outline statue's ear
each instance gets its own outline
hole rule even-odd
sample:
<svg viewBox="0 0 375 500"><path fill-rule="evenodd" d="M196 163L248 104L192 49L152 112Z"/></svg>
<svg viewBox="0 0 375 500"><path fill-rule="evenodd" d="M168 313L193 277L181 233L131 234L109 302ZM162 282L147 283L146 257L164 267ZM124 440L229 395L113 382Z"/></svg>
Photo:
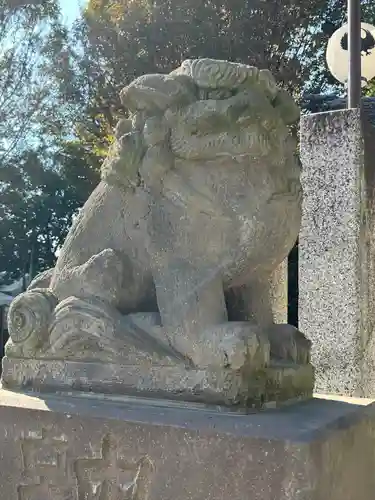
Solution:
<svg viewBox="0 0 375 500"><path fill-rule="evenodd" d="M291 95L283 89L279 89L278 93L273 101L273 107L279 111L281 117L286 125L291 125L299 120L300 116L300 110Z"/></svg>

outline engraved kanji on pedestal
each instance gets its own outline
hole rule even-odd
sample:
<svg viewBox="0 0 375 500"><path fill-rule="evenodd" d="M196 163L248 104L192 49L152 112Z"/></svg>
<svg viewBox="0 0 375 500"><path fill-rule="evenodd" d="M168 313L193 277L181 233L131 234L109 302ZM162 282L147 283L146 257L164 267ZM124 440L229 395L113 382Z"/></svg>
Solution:
<svg viewBox="0 0 375 500"><path fill-rule="evenodd" d="M18 500L77 500L77 490L76 481L74 477L67 458L68 444L68 440L66 436L43 429L42 431L31 431L21 438L20 442L22 462L22 478L17 488Z"/></svg>
<svg viewBox="0 0 375 500"><path fill-rule="evenodd" d="M49 484L45 479L41 479L40 484L24 485L20 485L18 488L18 496L19 500L71 500L76 498L72 492L73 491L68 491L66 487L64 488L59 487Z"/></svg>
<svg viewBox="0 0 375 500"><path fill-rule="evenodd" d="M100 458L81 458L76 460L75 465L75 471L78 483L78 494L79 500L148 500L150 486L154 465L148 456L143 456L137 461L130 462L119 455L117 444L108 434L102 440Z"/></svg>

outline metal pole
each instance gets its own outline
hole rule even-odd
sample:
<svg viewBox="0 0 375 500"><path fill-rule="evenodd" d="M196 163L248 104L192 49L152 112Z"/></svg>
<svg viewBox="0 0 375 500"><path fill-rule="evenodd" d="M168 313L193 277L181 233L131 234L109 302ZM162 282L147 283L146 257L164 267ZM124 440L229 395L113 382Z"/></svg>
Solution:
<svg viewBox="0 0 375 500"><path fill-rule="evenodd" d="M348 88L348 108L358 108L361 104L361 7L360 0L348 0L348 41L349 63Z"/></svg>

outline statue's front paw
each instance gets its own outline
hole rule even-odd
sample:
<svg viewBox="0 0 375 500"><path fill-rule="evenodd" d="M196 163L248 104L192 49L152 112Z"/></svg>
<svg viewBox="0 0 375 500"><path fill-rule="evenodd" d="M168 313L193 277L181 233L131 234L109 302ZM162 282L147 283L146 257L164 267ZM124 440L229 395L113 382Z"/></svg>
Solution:
<svg viewBox="0 0 375 500"><path fill-rule="evenodd" d="M271 358L275 360L285 361L303 365L310 363L310 357L311 343L298 329L291 325L287 324L276 324L269 327L266 332L270 343L271 351Z"/></svg>
<svg viewBox="0 0 375 500"><path fill-rule="evenodd" d="M219 325L222 327L215 331L213 337L215 338L214 343L220 358L224 360L224 366L233 370L237 370L247 365L254 369L263 368L269 364L270 354L270 347L267 340L255 326L248 323L228 323L228 325Z"/></svg>
<svg viewBox="0 0 375 500"><path fill-rule="evenodd" d="M270 355L270 346L268 340L262 333L261 329L255 325L247 322L229 322L214 326L204 331L198 340L185 339L187 337L181 337L174 342L176 349L183 353L192 360L195 365L200 368L207 367L215 367L230 368L233 370L238 370L246 366L256 370L266 367L269 363Z"/></svg>

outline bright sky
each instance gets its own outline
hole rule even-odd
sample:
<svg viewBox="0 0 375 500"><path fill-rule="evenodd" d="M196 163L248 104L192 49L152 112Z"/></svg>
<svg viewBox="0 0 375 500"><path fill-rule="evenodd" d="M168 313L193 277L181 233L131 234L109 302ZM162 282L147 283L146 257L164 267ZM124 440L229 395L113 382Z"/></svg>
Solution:
<svg viewBox="0 0 375 500"><path fill-rule="evenodd" d="M71 24L77 17L78 16L80 11L80 7L87 3L87 1L85 0L59 0L61 6L63 18L64 20L67 24Z"/></svg>

